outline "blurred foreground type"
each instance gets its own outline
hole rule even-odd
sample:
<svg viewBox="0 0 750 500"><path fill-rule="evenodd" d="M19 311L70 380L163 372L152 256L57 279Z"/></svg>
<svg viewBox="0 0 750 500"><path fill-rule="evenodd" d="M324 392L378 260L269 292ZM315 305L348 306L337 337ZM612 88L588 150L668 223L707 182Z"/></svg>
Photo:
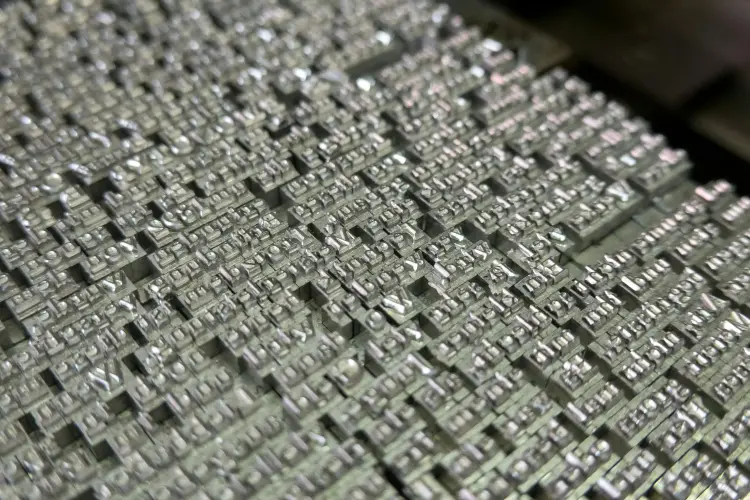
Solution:
<svg viewBox="0 0 750 500"><path fill-rule="evenodd" d="M690 156L625 107L556 65L562 55L538 38L489 38L443 6L424 0L128 1L11 2L0 17L0 499L397 499L665 498L736 499L750 496L750 201L724 180L696 184Z"/></svg>

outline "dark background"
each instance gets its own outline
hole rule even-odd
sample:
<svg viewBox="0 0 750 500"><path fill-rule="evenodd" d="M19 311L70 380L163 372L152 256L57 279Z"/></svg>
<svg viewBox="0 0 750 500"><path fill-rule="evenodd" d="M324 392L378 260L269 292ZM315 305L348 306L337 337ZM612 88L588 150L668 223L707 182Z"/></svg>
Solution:
<svg viewBox="0 0 750 500"><path fill-rule="evenodd" d="M729 179L748 194L750 187L744 180L750 170L750 0L455 0L454 7L469 20L481 23L501 40L509 36L532 43L528 56L543 65L565 65L590 81L598 88L623 101L652 122L656 130L667 135L672 143L688 150L696 163L695 177L701 181L721 177Z"/></svg>

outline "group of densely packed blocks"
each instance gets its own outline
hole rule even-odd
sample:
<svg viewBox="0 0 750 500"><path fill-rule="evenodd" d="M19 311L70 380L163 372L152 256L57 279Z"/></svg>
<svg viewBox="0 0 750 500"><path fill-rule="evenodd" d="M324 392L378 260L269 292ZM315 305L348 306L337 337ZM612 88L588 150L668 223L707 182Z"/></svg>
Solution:
<svg viewBox="0 0 750 500"><path fill-rule="evenodd" d="M750 203L723 181L697 186L688 180L690 161L641 120L561 69L540 74L500 42L485 39L441 5L425 1L62 0L15 3L0 12L0 498L302 499L457 498L468 500L539 498L635 498L647 494L670 498L740 499L750 494Z"/></svg>

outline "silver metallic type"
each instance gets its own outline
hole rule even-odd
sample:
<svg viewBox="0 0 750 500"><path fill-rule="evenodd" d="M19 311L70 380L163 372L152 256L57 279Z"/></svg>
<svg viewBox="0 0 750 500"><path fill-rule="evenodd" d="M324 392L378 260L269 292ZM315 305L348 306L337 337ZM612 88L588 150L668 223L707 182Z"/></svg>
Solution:
<svg viewBox="0 0 750 500"><path fill-rule="evenodd" d="M723 180L698 186L689 179L690 160L646 123L563 69L539 71L501 41L491 40L431 0L135 1L11 2L0 16L0 499L396 499L664 498L737 499L750 497L750 201Z"/></svg>

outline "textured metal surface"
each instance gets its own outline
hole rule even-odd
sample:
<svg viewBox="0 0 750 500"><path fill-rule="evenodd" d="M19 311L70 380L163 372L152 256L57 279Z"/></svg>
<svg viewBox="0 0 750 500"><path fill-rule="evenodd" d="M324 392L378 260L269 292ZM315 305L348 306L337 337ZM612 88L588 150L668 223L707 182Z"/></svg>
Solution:
<svg viewBox="0 0 750 500"><path fill-rule="evenodd" d="M499 41L487 40L441 6L426 1L172 2L20 2L0 11L3 54L0 64L0 321L0 498L228 499L233 498L639 498L742 498L750 493L750 367L750 199L738 197L725 181L696 186L689 180L690 160L641 120L561 69L541 72Z"/></svg>
<svg viewBox="0 0 750 500"><path fill-rule="evenodd" d="M722 176L734 183L743 194L750 193L746 172L750 169L750 77L750 3L746 0L666 0L659 2L647 0L491 0L491 4L508 8L532 27L553 36L570 47L574 56L567 64L600 89L623 100L648 117L654 126L670 137L670 141L688 149L696 163L695 176L705 180ZM464 2L456 2L457 9Z"/></svg>

